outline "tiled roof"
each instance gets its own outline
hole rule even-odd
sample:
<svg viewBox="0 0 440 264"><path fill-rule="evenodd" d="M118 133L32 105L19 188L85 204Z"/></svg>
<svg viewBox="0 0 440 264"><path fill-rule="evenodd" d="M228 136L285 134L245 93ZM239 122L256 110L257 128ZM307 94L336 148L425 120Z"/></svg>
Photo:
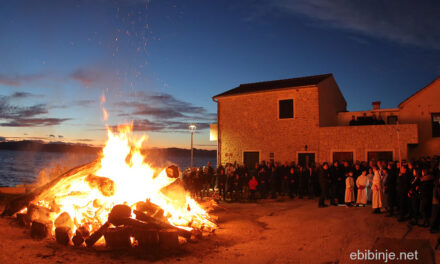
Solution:
<svg viewBox="0 0 440 264"><path fill-rule="evenodd" d="M284 88L297 87L316 85L327 78L332 76L332 74L325 74L321 75L318 75L302 77L288 79L269 81L252 83L242 84L240 86L217 95L212 98L242 94L258 92L267 91Z"/></svg>

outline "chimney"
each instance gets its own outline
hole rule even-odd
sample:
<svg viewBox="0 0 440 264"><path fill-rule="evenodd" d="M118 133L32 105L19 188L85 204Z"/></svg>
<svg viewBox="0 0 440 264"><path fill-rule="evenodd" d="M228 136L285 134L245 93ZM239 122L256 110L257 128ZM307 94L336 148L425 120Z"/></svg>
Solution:
<svg viewBox="0 0 440 264"><path fill-rule="evenodd" d="M372 101L373 110L379 110L380 108L381 102L379 101L374 101L373 103Z"/></svg>

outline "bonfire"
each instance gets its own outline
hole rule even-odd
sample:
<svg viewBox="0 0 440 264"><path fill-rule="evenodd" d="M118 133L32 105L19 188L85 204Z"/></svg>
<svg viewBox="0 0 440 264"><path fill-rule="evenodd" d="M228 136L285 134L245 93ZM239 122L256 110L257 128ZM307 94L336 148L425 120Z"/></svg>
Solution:
<svg viewBox="0 0 440 264"><path fill-rule="evenodd" d="M131 125L123 125L114 130L108 129L108 140L99 158L93 162L71 170L26 195L15 200L9 204L4 213L11 215L16 214L19 222L30 227L32 237L55 236L58 242L66 244L72 243L77 246L92 246L98 242L106 242L107 246L133 246L134 243L150 245L157 244L175 244L179 236L189 240L192 236L206 232L214 232L217 227L215 221L183 188L180 183L178 167L173 166L163 169L156 169L149 165L146 158L141 152L144 137L138 140L133 138Z"/></svg>

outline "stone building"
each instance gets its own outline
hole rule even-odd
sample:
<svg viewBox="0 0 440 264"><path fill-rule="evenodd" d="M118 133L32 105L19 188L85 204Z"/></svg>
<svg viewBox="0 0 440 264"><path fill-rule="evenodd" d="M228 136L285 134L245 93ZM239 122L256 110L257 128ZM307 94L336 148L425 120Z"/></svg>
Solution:
<svg viewBox="0 0 440 264"><path fill-rule="evenodd" d="M347 104L332 74L320 75L273 81L244 84L213 97L217 105L217 124L211 127L217 131L216 136L218 147L218 163L234 162L245 163L250 166L263 160L290 161L305 163L313 161L320 162L338 160L370 160L374 159L403 160L426 155L440 155L440 78L399 104L398 108L380 109L380 102L373 102L373 109L367 111L349 112L346 109Z"/></svg>

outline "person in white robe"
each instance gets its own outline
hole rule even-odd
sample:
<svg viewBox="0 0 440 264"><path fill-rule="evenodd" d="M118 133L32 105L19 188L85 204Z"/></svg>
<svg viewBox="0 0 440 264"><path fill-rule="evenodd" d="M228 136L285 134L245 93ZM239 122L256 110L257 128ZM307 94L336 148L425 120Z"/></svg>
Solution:
<svg viewBox="0 0 440 264"><path fill-rule="evenodd" d="M381 176L376 166L373 169L374 177L373 175L372 190L372 203L373 213L380 213L380 209L382 206L382 183Z"/></svg>
<svg viewBox="0 0 440 264"><path fill-rule="evenodd" d="M356 182L357 190L358 188L357 195L357 199L356 203L359 205L361 205L366 206L367 202L367 186L370 184L369 181L368 177L366 175L366 170L363 170L361 175L357 178Z"/></svg>
<svg viewBox="0 0 440 264"><path fill-rule="evenodd" d="M354 189L355 185L353 177L353 173L354 172L350 171L347 176L346 179L346 183L345 198L345 202L347 206L351 206L355 201L355 196Z"/></svg>

